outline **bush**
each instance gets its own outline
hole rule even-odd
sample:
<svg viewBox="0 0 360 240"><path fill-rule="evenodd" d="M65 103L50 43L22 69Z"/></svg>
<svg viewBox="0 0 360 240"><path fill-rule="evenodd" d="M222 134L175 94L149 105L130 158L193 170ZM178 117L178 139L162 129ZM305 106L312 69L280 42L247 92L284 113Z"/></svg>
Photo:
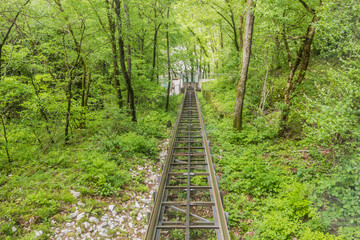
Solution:
<svg viewBox="0 0 360 240"><path fill-rule="evenodd" d="M130 180L130 176L128 172L124 170L120 170L116 162L107 160L103 158L101 154L92 153L91 155L89 154L85 155L83 159L80 162L81 169L85 172L80 178L80 183L84 185L88 185L96 189L96 190L100 195L107 196L115 193L119 191L121 187L125 184Z"/></svg>
<svg viewBox="0 0 360 240"><path fill-rule="evenodd" d="M122 135L113 137L102 143L103 149L109 151L119 153L123 156L131 157L136 156L152 156L156 154L157 142L154 138L146 138L145 136L132 132Z"/></svg>

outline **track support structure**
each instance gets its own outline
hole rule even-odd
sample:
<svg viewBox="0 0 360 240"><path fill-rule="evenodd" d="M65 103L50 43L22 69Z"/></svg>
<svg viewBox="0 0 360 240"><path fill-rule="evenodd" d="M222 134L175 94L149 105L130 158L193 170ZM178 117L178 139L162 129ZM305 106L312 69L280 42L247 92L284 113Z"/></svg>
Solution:
<svg viewBox="0 0 360 240"><path fill-rule="evenodd" d="M188 240L193 239L199 240L204 239L210 239L229 240L230 238L226 219L222 204L218 183L207 137L205 126L201 112L199 101L196 94L196 89L190 85L185 90L183 99L181 104L171 140L169 144L167 157L164 164L163 170L158 192L154 201L154 206L149 220L149 224L145 240L182 239Z"/></svg>

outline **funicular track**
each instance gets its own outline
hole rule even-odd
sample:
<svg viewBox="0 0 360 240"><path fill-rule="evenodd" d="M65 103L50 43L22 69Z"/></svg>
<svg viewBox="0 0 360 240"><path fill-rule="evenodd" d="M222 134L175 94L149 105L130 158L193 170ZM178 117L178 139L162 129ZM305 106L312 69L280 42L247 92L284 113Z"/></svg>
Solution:
<svg viewBox="0 0 360 240"><path fill-rule="evenodd" d="M211 155L209 145L197 95L195 89L190 86L185 91L184 96L179 111L177 121L175 125L172 139L169 145L166 161L163 167L163 171L158 192L155 198L153 210L150 217L148 230L145 238L146 240L163 239L218 239L225 240L230 239L225 215L223 210L222 203Z"/></svg>

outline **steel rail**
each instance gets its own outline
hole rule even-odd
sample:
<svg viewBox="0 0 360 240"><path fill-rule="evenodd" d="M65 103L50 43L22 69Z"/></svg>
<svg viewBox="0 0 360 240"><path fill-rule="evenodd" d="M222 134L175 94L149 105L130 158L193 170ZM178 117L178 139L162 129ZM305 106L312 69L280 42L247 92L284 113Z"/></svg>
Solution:
<svg viewBox="0 0 360 240"><path fill-rule="evenodd" d="M175 233L178 239L180 235L186 240L195 239L204 239L216 237L220 240L230 240L227 224L213 162L204 122L201 111L199 101L194 88L190 86L189 89L185 89L184 97L181 103L171 139L169 143L168 152L164 165L157 195L154 200L154 204L150 218L145 240L153 240L172 239ZM179 231L183 234L179 235Z"/></svg>

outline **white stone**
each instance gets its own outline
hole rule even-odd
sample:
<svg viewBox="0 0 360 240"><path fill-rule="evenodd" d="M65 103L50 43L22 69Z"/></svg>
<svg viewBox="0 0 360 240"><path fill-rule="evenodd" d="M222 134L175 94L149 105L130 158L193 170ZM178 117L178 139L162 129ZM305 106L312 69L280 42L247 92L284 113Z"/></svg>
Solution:
<svg viewBox="0 0 360 240"><path fill-rule="evenodd" d="M12 228L12 232L16 232L17 230L17 229L14 225Z"/></svg>
<svg viewBox="0 0 360 240"><path fill-rule="evenodd" d="M107 231L105 228L103 231L99 231L99 235L103 237L108 237Z"/></svg>
<svg viewBox="0 0 360 240"><path fill-rule="evenodd" d="M43 231L42 230L38 231L35 230L35 235L36 237L40 237L43 233Z"/></svg>
<svg viewBox="0 0 360 240"><path fill-rule="evenodd" d="M85 222L83 224L85 228L85 229L89 228L90 224L91 223Z"/></svg>
<svg viewBox="0 0 360 240"><path fill-rule="evenodd" d="M141 213L139 213L136 219L137 221L141 221L141 220L143 217Z"/></svg>
<svg viewBox="0 0 360 240"><path fill-rule="evenodd" d="M109 227L111 230L115 229L115 224L111 223L109 223Z"/></svg>
<svg viewBox="0 0 360 240"><path fill-rule="evenodd" d="M78 214L78 210L74 211L76 212L70 214L70 218L72 219L76 217Z"/></svg>
<svg viewBox="0 0 360 240"><path fill-rule="evenodd" d="M55 220L51 220L52 225L53 224L56 224L56 221Z"/></svg>
<svg viewBox="0 0 360 240"><path fill-rule="evenodd" d="M73 231L69 230L70 229L64 229L60 231L62 232L61 233L66 235L67 234Z"/></svg>
<svg viewBox="0 0 360 240"><path fill-rule="evenodd" d="M135 206L136 208L140 208L140 206L138 202L136 200L135 202Z"/></svg>
<svg viewBox="0 0 360 240"><path fill-rule="evenodd" d="M131 228L133 228L133 226L132 222L129 222L130 229Z"/></svg>
<svg viewBox="0 0 360 240"><path fill-rule="evenodd" d="M77 204L82 207L85 207L85 204L81 202L78 202Z"/></svg>
<svg viewBox="0 0 360 240"><path fill-rule="evenodd" d="M90 217L89 220L91 222L97 223L100 221L95 217Z"/></svg>
<svg viewBox="0 0 360 240"><path fill-rule="evenodd" d="M109 218L108 214L106 214L101 217L101 221L107 221Z"/></svg>
<svg viewBox="0 0 360 240"><path fill-rule="evenodd" d="M85 212L83 212L78 215L76 220L79 221L85 216Z"/></svg>
<svg viewBox="0 0 360 240"><path fill-rule="evenodd" d="M72 227L72 224L71 223L67 223L64 225L68 228Z"/></svg>
<svg viewBox="0 0 360 240"><path fill-rule="evenodd" d="M81 228L79 227L77 227L76 230L80 235L82 232Z"/></svg>
<svg viewBox="0 0 360 240"><path fill-rule="evenodd" d="M110 211L114 211L115 205L109 205L108 207Z"/></svg>
<svg viewBox="0 0 360 240"><path fill-rule="evenodd" d="M79 192L73 191L75 190L70 190L70 193L74 196L72 197L76 198L80 197L81 193Z"/></svg>

